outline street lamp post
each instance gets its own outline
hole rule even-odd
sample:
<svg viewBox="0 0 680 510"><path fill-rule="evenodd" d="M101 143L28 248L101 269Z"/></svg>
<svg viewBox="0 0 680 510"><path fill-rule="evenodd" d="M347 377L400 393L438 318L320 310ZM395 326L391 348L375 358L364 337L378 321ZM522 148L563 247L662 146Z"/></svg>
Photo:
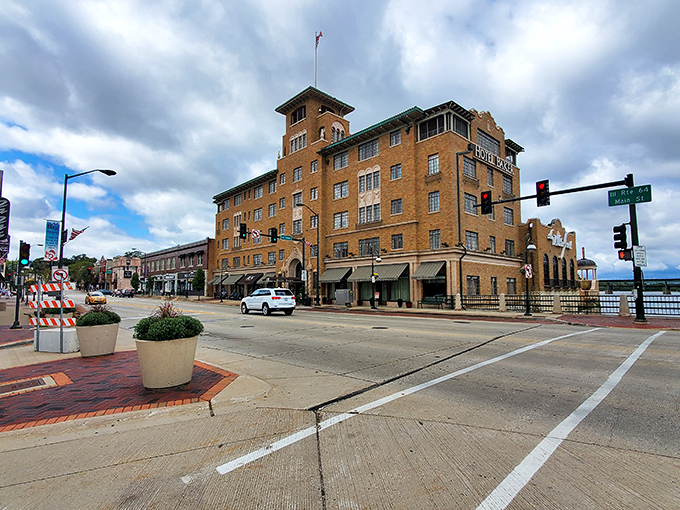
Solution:
<svg viewBox="0 0 680 510"><path fill-rule="evenodd" d="M529 252L533 252L537 249L532 240L531 236L531 232L528 232L526 236L525 263L524 272L526 283L525 308L524 316L531 316L530 305L529 280ZM533 274L533 271L530 273Z"/></svg>
<svg viewBox="0 0 680 510"><path fill-rule="evenodd" d="M315 289L316 293L315 302L316 306L320 306L320 256L319 233L320 226L319 221L319 215L310 207L304 203L298 202L295 206L303 206L310 210L317 218L316 233L316 243L317 249L316 259L317 259L316 263L317 269L316 273L317 275L315 285Z"/></svg>
<svg viewBox="0 0 680 510"><path fill-rule="evenodd" d="M376 275L374 269L374 262L380 263L382 260L379 254L376 256L373 252L373 246L371 252L371 271L372 291L373 295L371 300L372 306L371 304L371 309L377 310L378 308L375 302L376 301L375 297L376 293Z"/></svg>
<svg viewBox="0 0 680 510"><path fill-rule="evenodd" d="M59 247L60 245L59 254L59 268L63 268L63 254L65 238L65 229L66 201L68 180L80 176L95 172L99 172L109 176L117 175L114 170L104 169L94 169L87 171L72 175L65 174L64 179L62 208L61 229Z"/></svg>

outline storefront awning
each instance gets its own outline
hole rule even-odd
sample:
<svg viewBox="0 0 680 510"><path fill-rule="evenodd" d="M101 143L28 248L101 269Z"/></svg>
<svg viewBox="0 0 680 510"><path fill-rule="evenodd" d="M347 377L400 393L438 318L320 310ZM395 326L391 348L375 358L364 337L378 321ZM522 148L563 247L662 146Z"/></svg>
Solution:
<svg viewBox="0 0 680 510"><path fill-rule="evenodd" d="M397 281L409 265L404 263L402 264L374 264L374 270L377 275L377 281ZM371 281L371 266L362 266L357 268L354 271L347 280L349 282L366 282Z"/></svg>
<svg viewBox="0 0 680 510"><path fill-rule="evenodd" d="M229 275L222 281L222 285L232 285L237 283L238 281L246 276L245 274L230 274L232 275Z"/></svg>
<svg viewBox="0 0 680 510"><path fill-rule="evenodd" d="M425 262L421 263L414 273L411 278L418 280L430 280L445 279L445 275L437 276L445 264L445 261L436 261L434 262Z"/></svg>
<svg viewBox="0 0 680 510"><path fill-rule="evenodd" d="M351 267L341 267L339 268L335 268L327 269L321 276L319 280L320 283L336 283L341 281L346 278L351 271Z"/></svg>
<svg viewBox="0 0 680 510"><path fill-rule="evenodd" d="M264 273L263 278L262 277L263 282L267 282L274 281L276 274L275 272L266 272L268 273Z"/></svg>
<svg viewBox="0 0 680 510"><path fill-rule="evenodd" d="M252 273L250 274L249 274L238 283L240 284L247 285L251 285L257 282L263 275L263 273Z"/></svg>
<svg viewBox="0 0 680 510"><path fill-rule="evenodd" d="M223 277L224 276L217 276L206 283L209 285L217 285Z"/></svg>

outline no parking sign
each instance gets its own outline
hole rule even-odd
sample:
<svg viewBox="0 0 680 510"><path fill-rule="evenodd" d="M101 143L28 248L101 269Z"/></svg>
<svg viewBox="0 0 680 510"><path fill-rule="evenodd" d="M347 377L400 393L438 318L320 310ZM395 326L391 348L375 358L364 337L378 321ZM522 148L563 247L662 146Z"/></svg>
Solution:
<svg viewBox="0 0 680 510"><path fill-rule="evenodd" d="M68 267L61 268L55 268L52 270L51 277L52 280L58 282L64 282L68 281L69 275Z"/></svg>

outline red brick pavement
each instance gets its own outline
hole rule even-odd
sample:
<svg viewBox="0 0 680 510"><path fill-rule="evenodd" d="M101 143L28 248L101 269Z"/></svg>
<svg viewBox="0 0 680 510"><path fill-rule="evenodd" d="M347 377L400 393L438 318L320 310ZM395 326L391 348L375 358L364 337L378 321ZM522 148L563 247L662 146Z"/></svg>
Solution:
<svg viewBox="0 0 680 510"><path fill-rule="evenodd" d="M10 325L0 325L0 347L6 347L14 345L18 345L33 341L33 331L24 326L22 329L10 329Z"/></svg>
<svg viewBox="0 0 680 510"><path fill-rule="evenodd" d="M130 411L178 405L210 400L236 378L236 374L199 362L195 362L193 377L190 383L182 389L153 392L145 389L142 385L136 351L122 351L109 356L86 358L72 358L0 370L0 386L43 376L51 376L58 385L39 389L21 390L0 396L0 432L75 419L120 413Z"/></svg>

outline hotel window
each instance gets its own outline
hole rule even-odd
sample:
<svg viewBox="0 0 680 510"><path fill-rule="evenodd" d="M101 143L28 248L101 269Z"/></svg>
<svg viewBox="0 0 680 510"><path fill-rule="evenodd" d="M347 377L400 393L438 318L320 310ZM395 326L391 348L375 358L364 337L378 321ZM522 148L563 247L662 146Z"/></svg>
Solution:
<svg viewBox="0 0 680 510"><path fill-rule="evenodd" d="M269 193L271 194L276 192L276 180L273 180L269 182Z"/></svg>
<svg viewBox="0 0 680 510"><path fill-rule="evenodd" d="M505 252L507 256L514 257L515 255L515 245L514 241L510 240L505 240Z"/></svg>
<svg viewBox="0 0 680 510"><path fill-rule="evenodd" d="M298 167L293 170L293 182L297 182L301 180L302 178L302 167Z"/></svg>
<svg viewBox="0 0 680 510"><path fill-rule="evenodd" d="M441 242L440 229L435 229L437 230L433 230L429 231L430 249L434 250L442 248L441 247Z"/></svg>
<svg viewBox="0 0 680 510"><path fill-rule="evenodd" d="M511 195L513 194L512 185L512 178L506 175L503 175L503 189L504 193Z"/></svg>
<svg viewBox="0 0 680 510"><path fill-rule="evenodd" d="M285 173L281 173L279 177L279 184L281 185L285 184L286 180Z"/></svg>
<svg viewBox="0 0 680 510"><path fill-rule="evenodd" d="M281 235L285 235L286 233L286 227L285 223L280 223L279 226L278 232L279 236Z"/></svg>
<svg viewBox="0 0 680 510"><path fill-rule="evenodd" d="M469 138L468 123L461 118L454 115L453 118L453 131L457 133L466 138Z"/></svg>
<svg viewBox="0 0 680 510"><path fill-rule="evenodd" d="M227 238L223 239L222 240L222 249L225 250L229 249L229 239Z"/></svg>
<svg viewBox="0 0 680 510"><path fill-rule="evenodd" d="M394 234L396 235L392 235L392 249L394 250L399 249L403 249L403 234Z"/></svg>
<svg viewBox="0 0 680 510"><path fill-rule="evenodd" d="M230 207L230 199L228 198L224 200L223 205L223 209L229 209Z"/></svg>
<svg viewBox="0 0 680 510"><path fill-rule="evenodd" d="M492 187L494 186L493 169L488 167L487 168L487 184Z"/></svg>
<svg viewBox="0 0 680 510"><path fill-rule="evenodd" d="M334 249L334 257L335 259L348 257L349 254L348 249L348 243L346 242L339 242L341 243L336 243L333 245Z"/></svg>
<svg viewBox="0 0 680 510"><path fill-rule="evenodd" d="M268 207L268 214L270 218L276 216L276 204L270 204Z"/></svg>
<svg viewBox="0 0 680 510"><path fill-rule="evenodd" d="M310 217L310 227L311 229L315 229L318 228L318 216L316 215Z"/></svg>
<svg viewBox="0 0 680 510"><path fill-rule="evenodd" d="M517 153L506 147L506 160L514 165L516 165L516 163Z"/></svg>
<svg viewBox="0 0 680 510"><path fill-rule="evenodd" d="M497 277L491 277L490 281L491 295L498 295L498 288L497 281Z"/></svg>
<svg viewBox="0 0 680 510"><path fill-rule="evenodd" d="M444 115L440 115L436 117L421 123L419 127L420 136L420 140L423 140L441 133L445 131L445 119Z"/></svg>
<svg viewBox="0 0 680 510"><path fill-rule="evenodd" d="M473 276L469 275L466 277L467 285L467 295L480 295L480 281L479 276Z"/></svg>
<svg viewBox="0 0 680 510"><path fill-rule="evenodd" d="M261 244L262 242L262 238L261 236L255 237L253 235L252 239L252 243L255 244Z"/></svg>
<svg viewBox="0 0 680 510"><path fill-rule="evenodd" d="M227 258L225 258L221 260L221 267L222 269L226 269L229 267L228 263L229 259Z"/></svg>
<svg viewBox="0 0 680 510"><path fill-rule="evenodd" d="M348 166L348 153L349 152L345 151L341 153L334 156L334 170L337 170Z"/></svg>
<svg viewBox="0 0 680 510"><path fill-rule="evenodd" d="M400 179L402 176L402 168L401 164L399 164L391 166L390 171L390 179L393 180Z"/></svg>
<svg viewBox="0 0 680 510"><path fill-rule="evenodd" d="M380 204L374 204L376 205L363 207L359 208L359 222L360 224L380 221L381 217Z"/></svg>
<svg viewBox="0 0 680 510"><path fill-rule="evenodd" d="M284 209L285 207L285 197L283 197L279 199L279 209Z"/></svg>
<svg viewBox="0 0 680 510"><path fill-rule="evenodd" d="M428 175L432 175L438 173L439 171L439 163L438 154L435 154L428 156Z"/></svg>
<svg viewBox="0 0 680 510"><path fill-rule="evenodd" d="M504 223L507 225L513 225L514 223L514 213L513 209L505 207L504 210Z"/></svg>
<svg viewBox="0 0 680 510"><path fill-rule="evenodd" d="M310 189L310 200L317 200L318 198L318 187L315 187Z"/></svg>
<svg viewBox="0 0 680 510"><path fill-rule="evenodd" d="M359 145L358 150L358 160L362 161L378 155L379 151L379 142L378 138L373 140Z"/></svg>
<svg viewBox="0 0 680 510"><path fill-rule="evenodd" d="M438 212L440 209L439 195L439 191L434 191L436 192L430 192L428 195L429 211L430 213L434 212Z"/></svg>
<svg viewBox="0 0 680 510"><path fill-rule="evenodd" d="M298 192L293 194L292 198L293 202L293 207L297 207L299 203L303 203L303 194L302 192Z"/></svg>
<svg viewBox="0 0 680 510"><path fill-rule="evenodd" d="M478 233L469 231L466 231L465 238L466 246L467 250L474 251L479 251L479 246Z"/></svg>
<svg viewBox="0 0 680 510"><path fill-rule="evenodd" d="M268 252L268 264L270 265L274 265L276 262L276 252L275 252L271 251L273 252Z"/></svg>
<svg viewBox="0 0 680 510"><path fill-rule="evenodd" d="M476 165L475 161L469 158L465 157L463 159L463 167L464 175L471 178L475 179L477 178L476 173Z"/></svg>
<svg viewBox="0 0 680 510"><path fill-rule="evenodd" d="M291 115L291 125L296 123L306 118L306 106L304 105L296 109Z"/></svg>
<svg viewBox="0 0 680 510"><path fill-rule="evenodd" d="M290 139L290 152L293 153L305 148L307 145L307 137L306 133L302 133Z"/></svg>
<svg viewBox="0 0 680 510"><path fill-rule="evenodd" d="M299 219L297 220L293 220L293 227L292 234L294 235L303 233L302 232L302 221L303 220Z"/></svg>
<svg viewBox="0 0 680 510"><path fill-rule="evenodd" d="M262 219L262 208L257 208L259 209L255 209L253 215L253 221L261 221Z"/></svg>
<svg viewBox="0 0 680 510"><path fill-rule="evenodd" d="M401 142L401 132L402 131L398 130L390 133L390 146L395 146L400 144Z"/></svg>
<svg viewBox="0 0 680 510"><path fill-rule="evenodd" d="M359 240L359 256L379 255L380 251L380 242L379 238L373 238L367 239Z"/></svg>
<svg viewBox="0 0 680 510"><path fill-rule="evenodd" d="M486 133L479 129L478 130L478 144L484 149L496 155L496 156L500 156L500 142Z"/></svg>
<svg viewBox="0 0 680 510"><path fill-rule="evenodd" d="M342 181L344 182L334 184L334 199L338 199L343 198L348 196L348 181Z"/></svg>
<svg viewBox="0 0 680 510"><path fill-rule="evenodd" d="M334 214L334 229L340 229L348 227L348 210L343 212L337 213Z"/></svg>
<svg viewBox="0 0 680 510"><path fill-rule="evenodd" d="M260 184L260 186L255 187L254 192L254 199L258 199L262 197L263 193L263 188Z"/></svg>
<svg viewBox="0 0 680 510"><path fill-rule="evenodd" d="M285 251L284 249L280 249L278 253L278 257L280 261L283 261L285 258Z"/></svg>
<svg viewBox="0 0 680 510"><path fill-rule="evenodd" d="M391 214L393 215L402 214L402 199L391 200Z"/></svg>
<svg viewBox="0 0 680 510"><path fill-rule="evenodd" d="M311 162L310 171L310 173L316 173L318 170L318 160L315 160Z"/></svg>
<svg viewBox="0 0 680 510"><path fill-rule="evenodd" d="M477 199L476 195L465 193L464 196L464 208L465 212L473 215L477 215L477 209L474 207L477 203Z"/></svg>
<svg viewBox="0 0 680 510"><path fill-rule="evenodd" d="M240 206L242 201L242 197L241 194L239 194L234 196L234 205L236 206Z"/></svg>
<svg viewBox="0 0 680 510"><path fill-rule="evenodd" d="M314 258L318 257L318 245L315 244L315 245L310 246L310 258Z"/></svg>
<svg viewBox="0 0 680 510"><path fill-rule="evenodd" d="M253 264L254 266L258 266L262 265L262 255L260 254L254 254L253 257Z"/></svg>
<svg viewBox="0 0 680 510"><path fill-rule="evenodd" d="M229 228L229 219L227 218L222 221L222 230L228 230Z"/></svg>
<svg viewBox="0 0 680 510"><path fill-rule="evenodd" d="M517 293L517 287L516 278L508 278L506 279L507 289L507 294L510 295L516 295Z"/></svg>
<svg viewBox="0 0 680 510"><path fill-rule="evenodd" d="M489 241L489 249L490 253L495 254L496 252L496 240L495 236L490 236Z"/></svg>
<svg viewBox="0 0 680 510"><path fill-rule="evenodd" d="M233 262L233 267L235 268L239 268L241 265L241 258L239 257L234 257Z"/></svg>

